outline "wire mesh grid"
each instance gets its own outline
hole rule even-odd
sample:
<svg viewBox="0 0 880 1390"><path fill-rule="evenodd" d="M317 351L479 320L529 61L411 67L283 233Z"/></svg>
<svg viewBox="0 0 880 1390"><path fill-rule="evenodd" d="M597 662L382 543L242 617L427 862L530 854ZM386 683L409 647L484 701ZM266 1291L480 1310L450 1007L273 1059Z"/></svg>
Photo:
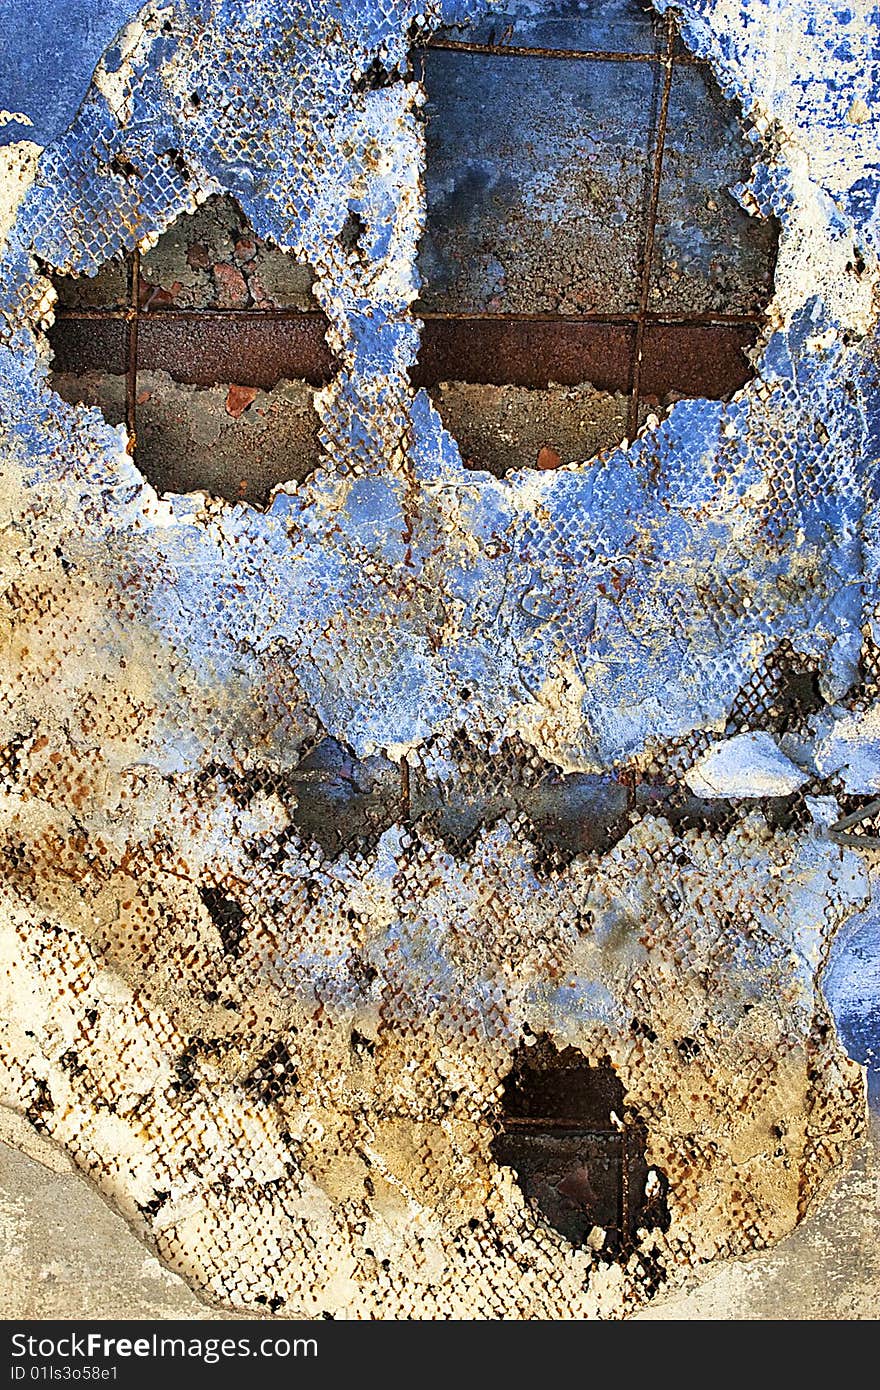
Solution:
<svg viewBox="0 0 880 1390"><path fill-rule="evenodd" d="M670 100L675 67L705 67L682 46L672 14L655 23L655 47L635 53L603 49L544 48L436 37L410 55L422 73L433 52L486 57L498 62L554 60L648 66L655 74L649 122L636 308L627 314L585 310L575 314L462 313L423 309L423 348L413 381L422 386L447 378L464 356L474 357L476 374L500 370L536 383L549 373L551 380L587 382L610 372L626 398L626 432L634 439L649 410L658 408L656 386L645 378L648 333L653 333L651 352L667 364L687 358L699 363L699 394L724 394L741 382L742 349L752 340L762 321L759 313L660 312L649 307ZM132 457L139 454L139 406L150 394L139 390L139 373L168 370L175 380L205 384L236 381L251 395L258 386L271 390L278 380L298 378L315 386L326 384L337 368L326 342L327 321L317 307L271 302L251 273L259 241L245 225L226 261L213 267L218 284L213 301L187 306L143 274L151 259L134 250L125 258L126 291L120 294L118 268L114 268L106 303L62 294L52 341L58 357L71 372L122 372L125 384L124 411ZM259 505L264 499L254 487L243 494ZM206 254L199 243L186 254ZM676 334L702 334L693 342Z"/></svg>

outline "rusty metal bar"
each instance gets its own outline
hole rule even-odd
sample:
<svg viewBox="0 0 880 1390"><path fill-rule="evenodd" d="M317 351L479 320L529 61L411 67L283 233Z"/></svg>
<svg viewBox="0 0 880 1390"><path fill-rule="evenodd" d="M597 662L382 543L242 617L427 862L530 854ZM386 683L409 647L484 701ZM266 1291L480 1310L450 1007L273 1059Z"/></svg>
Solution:
<svg viewBox="0 0 880 1390"><path fill-rule="evenodd" d="M570 386L590 380L600 390L628 390L635 329L633 324L565 323L538 320L522 321L490 318L458 321L430 320L425 322L418 362L412 374L415 385L430 386L442 381L462 381L489 384L540 387L552 382Z"/></svg>
<svg viewBox="0 0 880 1390"><path fill-rule="evenodd" d="M627 1127L624 1123L621 1135L621 1170L620 1193L620 1227L621 1241L624 1246L628 1244L630 1237L630 1201L628 1164L629 1160L627 1140Z"/></svg>
<svg viewBox="0 0 880 1390"><path fill-rule="evenodd" d="M278 320L259 314L237 321L234 333L226 317L205 310L182 319L155 314L140 315L139 363L142 370L165 370L178 381L205 386L225 381L269 390L283 379L303 379L314 385L323 385L335 375L338 365L326 343L327 320L320 314Z"/></svg>
<svg viewBox="0 0 880 1390"><path fill-rule="evenodd" d="M568 387L588 381L599 390L629 392L637 325L633 322L566 322L488 317L469 319L432 319L425 322L419 359L411 375L415 385L430 387L444 380L541 388L553 383ZM185 318L169 314L139 314L138 370L166 370L179 382L203 386L232 382L271 390L281 379L304 379L316 386L327 382L338 367L325 341L326 322L321 315L266 319L258 313L231 326L226 316L203 310ZM647 322L642 337L640 395L661 398L670 392L719 398L744 385L750 373L744 351L757 340L758 323ZM124 371L124 321L66 320L55 324L50 334L57 371L79 374L89 371Z"/></svg>
<svg viewBox="0 0 880 1390"><path fill-rule="evenodd" d="M640 312L615 312L586 311L574 314L545 312L429 311L415 308L414 316L425 322L502 322L525 323L638 325ZM744 314L704 311L691 314L679 314L649 309L644 316L646 322L669 326L738 326L759 327L766 321L762 313Z"/></svg>
<svg viewBox="0 0 880 1390"><path fill-rule="evenodd" d="M537 1134L543 1134L550 1131L568 1136L596 1137L620 1142L622 1133L609 1121L608 1125L586 1124L582 1121L561 1119L555 1116L528 1117L528 1118L506 1115L504 1123L509 1131L528 1135L533 1132Z"/></svg>
<svg viewBox="0 0 880 1390"><path fill-rule="evenodd" d="M128 324L129 316L127 312L100 321L69 319L56 315L56 322L49 330L48 337L54 356L53 369L58 372L79 375L89 371L99 371L122 375L126 372L128 341Z"/></svg>
<svg viewBox="0 0 880 1390"><path fill-rule="evenodd" d="M636 332L635 324L553 323L478 320L463 322L426 322L417 366L412 373L414 384L428 386L445 380L539 388L553 383L568 387L588 381L599 390L629 392ZM647 324L643 335L640 380L640 395L661 398L671 391L690 396L725 397L745 384L751 372L744 350L752 346L758 336L758 325Z"/></svg>
<svg viewBox="0 0 880 1390"><path fill-rule="evenodd" d="M463 310L449 311L421 310L415 307L413 316L425 322L494 322L572 324L588 323L625 325L639 323L639 313L590 311L573 314L560 314L549 311L493 312ZM326 318L320 310L309 311L292 308L213 308L196 309L164 306L152 309L140 309L140 318L179 319L183 321L198 319L207 314L228 319L270 319L274 321L297 321L313 319L326 325ZM762 313L743 314L705 311L692 314L678 314L657 310L648 310L645 315L646 322L669 326L722 325L761 326L766 320ZM131 309L80 309L66 305L55 310L55 320L76 321L128 321L131 316Z"/></svg>
<svg viewBox="0 0 880 1390"><path fill-rule="evenodd" d="M730 327L697 327L654 325L648 323L645 328L640 366L640 400L643 405L647 398L661 399L671 392L691 397L724 398L743 387L753 374L746 353L756 343L758 328Z"/></svg>
<svg viewBox="0 0 880 1390"><path fill-rule="evenodd" d="M400 763L401 785L401 811L402 819L405 823L410 821L411 811L410 770L406 757L402 757Z"/></svg>
<svg viewBox="0 0 880 1390"><path fill-rule="evenodd" d="M575 61L634 63L663 63L663 57L655 51L633 52L602 50L582 50L550 47L503 44L441 39L436 37L416 46L414 52L447 51L471 55ZM705 65L705 60L685 51L676 56L678 61L691 65Z"/></svg>
<svg viewBox="0 0 880 1390"><path fill-rule="evenodd" d="M129 435L127 450L131 457L135 456L137 444L137 381L138 359L138 318L140 275L140 256L136 247L128 256L128 308L126 312L126 427Z"/></svg>
<svg viewBox="0 0 880 1390"><path fill-rule="evenodd" d="M637 433L643 369L642 364L645 342L648 302L650 293L654 243L661 185L663 157L675 55L676 29L670 13L666 18L666 41L663 62L663 83L657 123L653 160L652 181L643 258L639 312L632 366L632 377L627 429L629 438L634 439Z"/></svg>

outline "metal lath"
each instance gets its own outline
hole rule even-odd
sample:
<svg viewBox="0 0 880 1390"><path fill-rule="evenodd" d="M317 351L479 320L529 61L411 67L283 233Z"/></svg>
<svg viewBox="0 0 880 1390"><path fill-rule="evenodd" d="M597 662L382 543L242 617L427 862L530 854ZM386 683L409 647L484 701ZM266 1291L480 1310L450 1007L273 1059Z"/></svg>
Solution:
<svg viewBox="0 0 880 1390"><path fill-rule="evenodd" d="M422 91L404 78L416 7L347 4L345 33L332 6L148 7L122 110L117 81L96 83L66 137L46 148L10 231L1 287L8 348L0 356L0 407L10 447L5 725L4 956L9 965L5 1089L132 1220L160 1257L224 1307L308 1317L589 1317L627 1314L664 1278L780 1240L842 1167L864 1123L864 1080L837 1043L815 972L835 931L867 905L870 886L858 863L823 832L839 782L794 806L749 795L793 779L736 781L744 800L707 802L682 791L694 759L741 722L809 763L835 707L808 714L813 667L835 705L851 679L867 575L864 405L873 380L863 348L840 329L838 204L789 176L783 147L754 172L749 197L817 227L810 252L831 304L801 303L787 276L761 374L734 402L685 401L627 450L508 484L462 467L437 410L410 391L412 269L419 259ZM307 305L247 293L254 248L192 252L218 293L186 304L151 269L156 237L193 225L218 188L239 197L252 225L312 269L341 367L315 401L324 469L262 513L145 487L149 417L150 335L220 324L233 346L245 326L312 324ZM700 67L652 49L649 59L603 63L645 93L639 215L630 228L632 300L591 307L628 318L572 326L620 333L626 373L642 318L641 405L646 404L652 315L685 313L686 295L656 296L655 268L671 266L666 234L683 94ZM117 335L117 403L136 439L140 475L97 410L73 409L45 381L46 265L90 275L134 242L151 249L84 328ZM553 1057L531 1051L541 1104L515 1114L504 1084L538 1034L578 1048L569 1074L614 1072L605 1110L548 1108ZM573 1201L574 1245L541 1218L491 1149L500 1127L535 1179L550 1156L548 1203ZM786 640L807 660L797 702L759 664ZM793 53L790 78L817 133L816 63ZM255 385L220 386L220 416L259 416ZM434 53L432 57L512 71L564 59ZM747 108L760 99L762 73L724 66ZM655 204L657 226L646 310L643 211ZM650 164L669 71L663 167ZM638 1204L666 1196L669 1230ZM843 146L809 141L811 168ZM617 1270L601 1270L615 1235L625 1253ZM753 61L750 49L731 12L731 44ZM526 46L569 46L560 27ZM869 779L832 757L847 786ZM859 76L852 60L834 57L845 84Z"/></svg>
<svg viewBox="0 0 880 1390"><path fill-rule="evenodd" d="M657 26L660 41L642 51L471 41L440 35L412 53L416 69L431 91L431 64L438 59L460 63L557 64L637 66L654 74L645 117L650 134L647 166L641 171L647 191L637 271L629 307L579 309L577 313L485 309L475 301L467 308L443 308L450 295L432 288L429 269L425 302L416 306L423 323L420 356L411 376L416 387L451 381L537 389L590 383L598 391L626 396L625 428L632 439L649 411L670 395L725 397L743 385L750 373L745 351L755 343L763 316L756 309L728 312L715 308L680 313L652 303L671 96L676 69L707 71L681 44L671 15ZM132 455L138 456L138 374L167 372L174 382L203 387L233 383L244 389L271 391L286 380L324 386L338 367L327 345L325 314L297 303L254 302L236 263L213 267L225 279L213 303L176 302L174 288L142 278L153 252L143 259L136 250L127 257L127 294L124 304L63 296L51 337L57 374L124 373L125 415ZM267 487L236 482L220 491L232 500L266 501ZM432 209L429 177L429 235L444 236L442 209ZM550 442L542 453L542 468L565 461ZM159 488L187 487L173 471L156 478ZM186 251L191 264L209 263L205 249L198 243ZM256 242L240 215L242 244L251 248ZM278 462L278 482L292 475L290 463ZM603 426L613 433L623 430L616 415ZM481 460L464 447L466 463L482 467ZM521 151L523 169L527 171L530 151Z"/></svg>

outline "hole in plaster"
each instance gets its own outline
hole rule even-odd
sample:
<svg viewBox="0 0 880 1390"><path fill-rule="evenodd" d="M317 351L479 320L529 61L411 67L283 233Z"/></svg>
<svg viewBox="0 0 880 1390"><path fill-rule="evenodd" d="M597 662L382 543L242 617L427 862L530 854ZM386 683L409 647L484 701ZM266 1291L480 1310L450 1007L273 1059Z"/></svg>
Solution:
<svg viewBox="0 0 880 1390"><path fill-rule="evenodd" d="M745 350L755 343L772 293L777 225L748 216L729 190L747 179L754 156L737 105L723 97L707 65L697 62L638 0L626 0L604 16L588 3L545 0L539 6L511 1L463 26L442 31L421 53L426 91L426 227L420 250L422 348L413 381L428 388L467 465L501 474L514 467L550 468L591 457L633 435L651 412L660 416L680 397L727 398L752 376ZM676 53L667 99L664 94L663 50L668 40ZM661 147L661 108L668 111Z"/></svg>
<svg viewBox="0 0 880 1390"><path fill-rule="evenodd" d="M244 934L245 915L239 903L214 886L209 885L199 889L199 894L221 939L224 953L234 957L238 955Z"/></svg>
<svg viewBox="0 0 880 1390"><path fill-rule="evenodd" d="M136 464L160 493L198 491L263 507L277 484L303 480L321 461L313 388L329 381L337 368L325 341L326 320L313 299L313 272L293 257L255 235L238 204L229 196L215 196L177 221L137 263L117 258L106 263L94 277L54 277L59 302L50 341L55 357L50 384L65 400L99 407L110 424L134 423ZM136 376L126 371L135 353Z"/></svg>
<svg viewBox="0 0 880 1390"><path fill-rule="evenodd" d="M732 734L754 729L763 729L779 735L806 731L809 716L822 708L824 702L820 688L820 674L812 659L799 654L786 639L767 654L748 681L739 690L729 712L727 732Z"/></svg>
<svg viewBox="0 0 880 1390"><path fill-rule="evenodd" d="M124 153L118 152L113 157L111 161L111 168L114 173L128 180L139 179L142 175L140 170Z"/></svg>
<svg viewBox="0 0 880 1390"><path fill-rule="evenodd" d="M360 76L354 80L353 87L356 92L375 91L388 87L400 80L403 74L397 67L387 68L377 55Z"/></svg>
<svg viewBox="0 0 880 1390"><path fill-rule="evenodd" d="M203 791L227 793L244 810L255 800L271 800L281 814L273 851L280 863L290 840L317 847L329 858L374 847L384 832L404 819L426 837L438 840L456 857L468 856L480 834L503 818L535 847L534 867L539 877L553 872L582 853L602 853L620 840L629 827L629 792L615 776L583 773L564 773L526 747L515 735L491 749L473 742L464 731L426 743L408 761L405 792L399 766L380 754L360 757L338 740L321 733L303 745L294 765L283 770L259 764L243 772L214 762L204 770ZM262 856L267 850L262 840L255 851Z"/></svg>
<svg viewBox="0 0 880 1390"><path fill-rule="evenodd" d="M297 1085L298 1079L296 1064L284 1039L279 1039L260 1059L249 1074L244 1083L245 1087L260 1098L266 1105L278 1102Z"/></svg>
<svg viewBox="0 0 880 1390"><path fill-rule="evenodd" d="M366 230L366 222L355 209L350 207L343 227L338 236L339 243L345 251L351 254L362 252L361 238Z"/></svg>
<svg viewBox="0 0 880 1390"><path fill-rule="evenodd" d="M409 802L412 816L457 856L469 853L482 830L505 818L536 846L536 869L556 867L583 853L605 852L627 831L628 798L626 788L613 776L584 773L564 773L530 749L515 734L490 748L472 740L463 728L449 738L426 744L411 756L409 770ZM447 766L446 777L438 776L435 759Z"/></svg>
<svg viewBox="0 0 880 1390"><path fill-rule="evenodd" d="M284 846L291 837L319 848L330 858L358 846L375 845L380 835L400 818L400 770L392 761L378 755L360 758L336 739L321 735L303 746L295 765L282 771L259 765L242 774L220 764L209 764L204 773L205 787L223 788L243 810L256 799L272 798L283 811L283 819L287 824L276 836L276 850L283 859Z"/></svg>
<svg viewBox="0 0 880 1390"><path fill-rule="evenodd" d="M645 1163L647 1135L644 1125L627 1114L622 1084L608 1062L594 1067L573 1047L558 1052L548 1037L542 1035L533 1045L520 1048L504 1086L499 1132L492 1142L492 1155L498 1163L513 1168L528 1203L537 1216L577 1246L588 1245L609 1259L624 1256L634 1247L638 1229L668 1228L665 1176Z"/></svg>

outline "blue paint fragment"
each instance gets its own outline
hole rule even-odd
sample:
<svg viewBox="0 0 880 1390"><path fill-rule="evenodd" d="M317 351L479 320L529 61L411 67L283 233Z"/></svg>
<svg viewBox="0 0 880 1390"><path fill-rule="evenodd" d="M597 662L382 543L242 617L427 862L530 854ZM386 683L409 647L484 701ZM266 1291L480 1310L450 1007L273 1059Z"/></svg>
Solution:
<svg viewBox="0 0 880 1390"><path fill-rule="evenodd" d="M141 8L137 0L32 0L27 4L6 5L3 16L3 57L0 61L0 109L26 114L33 124L29 126L16 122L0 128L0 144L29 138L44 146L60 136L72 119L85 94L96 65L114 34ZM118 59L118 49L111 45L109 53Z"/></svg>
<svg viewBox="0 0 880 1390"><path fill-rule="evenodd" d="M880 1111L880 905L875 894L871 906L864 912L852 918L838 934L832 946L822 978L822 988L849 1056L867 1067L869 1100L875 1111Z"/></svg>

